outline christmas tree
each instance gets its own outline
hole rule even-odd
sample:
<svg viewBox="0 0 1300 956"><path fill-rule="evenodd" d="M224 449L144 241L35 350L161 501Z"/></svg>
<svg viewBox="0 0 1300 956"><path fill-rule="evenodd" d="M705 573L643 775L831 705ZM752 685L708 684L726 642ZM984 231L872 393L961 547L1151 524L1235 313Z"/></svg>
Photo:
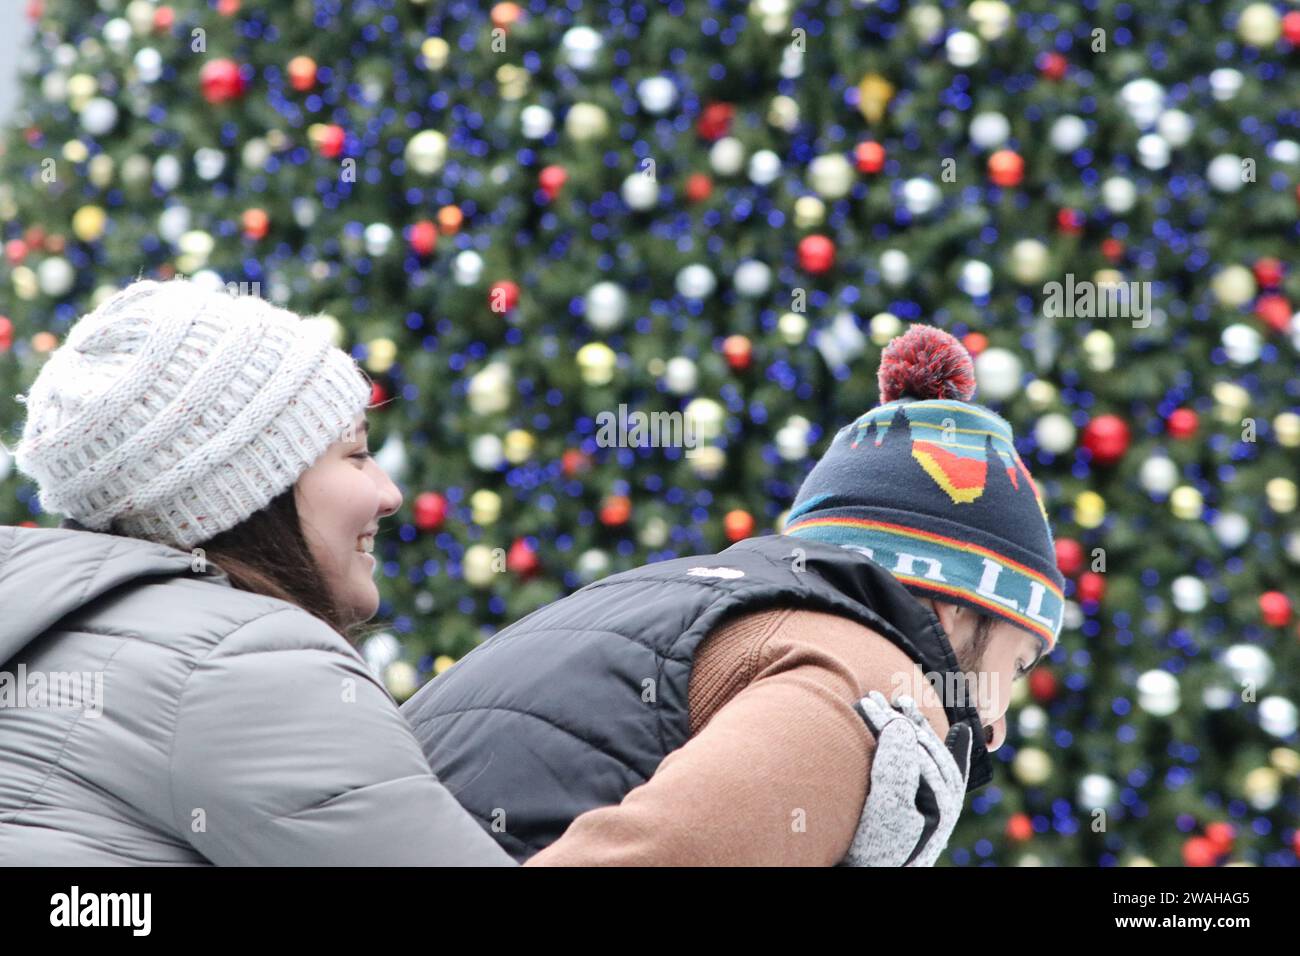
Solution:
<svg viewBox="0 0 1300 956"><path fill-rule="evenodd" d="M834 432L878 401L874 372L883 346L917 320L958 334L976 359L979 400L1008 418L1050 510L1069 599L1061 644L1016 693L995 784L974 795L951 843L954 864L1296 864L1298 647L1291 605L1300 550L1295 477L1300 459L1300 321L1293 317L1300 165L1300 12L1263 2L1085 3L705 2L491 5L384 0L129 0L32 0L24 100L0 147L0 384L6 397L23 392L73 320L130 279L183 274L321 318L375 379L371 445L406 497L378 545L385 631L363 647L399 698L509 621L608 573L778 530L802 478ZM0 449L0 521L53 525L34 492ZM5 444L16 443L22 406L0 401Z"/></svg>

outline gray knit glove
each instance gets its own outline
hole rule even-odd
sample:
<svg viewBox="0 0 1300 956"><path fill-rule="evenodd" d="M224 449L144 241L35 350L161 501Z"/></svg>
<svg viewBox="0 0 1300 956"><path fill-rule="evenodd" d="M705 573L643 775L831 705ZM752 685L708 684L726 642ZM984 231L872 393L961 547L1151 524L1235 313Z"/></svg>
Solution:
<svg viewBox="0 0 1300 956"><path fill-rule="evenodd" d="M910 696L898 695L892 708L880 691L873 691L854 706L876 737L870 787L855 837L841 866L933 866L948 842L964 804L972 744L972 730L966 722L953 726L942 742Z"/></svg>

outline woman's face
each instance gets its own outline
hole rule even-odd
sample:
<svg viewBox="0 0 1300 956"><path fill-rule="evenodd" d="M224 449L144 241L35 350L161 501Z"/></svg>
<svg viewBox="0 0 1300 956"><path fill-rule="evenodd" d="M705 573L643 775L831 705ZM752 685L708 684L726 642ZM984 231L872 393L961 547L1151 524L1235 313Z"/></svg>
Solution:
<svg viewBox="0 0 1300 956"><path fill-rule="evenodd" d="M295 487L295 499L303 531L310 550L320 566L335 599L355 623L369 620L378 611L379 593L373 577L377 564L372 553L380 519L398 511L403 500L401 492L371 457L367 447L368 424L363 413L356 418L352 432L330 445L318 460L301 475Z"/></svg>

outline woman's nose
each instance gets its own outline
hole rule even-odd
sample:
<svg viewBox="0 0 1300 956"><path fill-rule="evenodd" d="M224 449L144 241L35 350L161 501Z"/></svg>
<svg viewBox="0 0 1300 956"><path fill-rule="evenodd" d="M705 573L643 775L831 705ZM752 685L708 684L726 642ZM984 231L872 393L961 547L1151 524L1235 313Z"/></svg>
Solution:
<svg viewBox="0 0 1300 956"><path fill-rule="evenodd" d="M387 517L397 512L403 503L403 495L394 482L385 475L384 480L386 486L381 503L380 517Z"/></svg>

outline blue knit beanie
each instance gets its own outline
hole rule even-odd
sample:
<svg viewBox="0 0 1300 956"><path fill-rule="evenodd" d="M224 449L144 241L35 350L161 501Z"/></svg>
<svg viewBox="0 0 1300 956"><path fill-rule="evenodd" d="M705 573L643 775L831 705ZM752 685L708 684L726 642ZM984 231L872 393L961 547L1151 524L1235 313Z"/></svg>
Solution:
<svg viewBox="0 0 1300 956"><path fill-rule="evenodd" d="M839 431L800 489L786 523L785 533L857 549L885 568L914 593L965 606L1008 621L1040 638L1044 654L1054 647L1062 625L1064 579L1056 565L1054 544L1040 492L1015 449L1011 426L988 408L968 402L976 388L970 353L951 335L930 326L916 325L884 349L879 376L882 403Z"/></svg>

